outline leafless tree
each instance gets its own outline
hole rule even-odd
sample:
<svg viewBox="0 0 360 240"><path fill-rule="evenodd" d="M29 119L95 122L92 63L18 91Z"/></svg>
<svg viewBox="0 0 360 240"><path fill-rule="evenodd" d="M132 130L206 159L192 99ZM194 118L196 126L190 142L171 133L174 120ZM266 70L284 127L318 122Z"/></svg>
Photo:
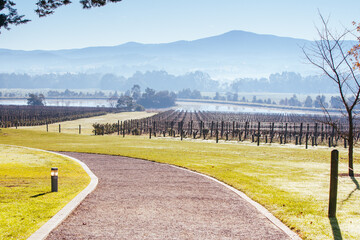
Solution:
<svg viewBox="0 0 360 240"><path fill-rule="evenodd" d="M303 51L308 61L322 71L337 87L339 95L343 105L343 114L347 120L347 127L346 132L342 132L342 136L348 143L348 170L349 176L354 176L353 162L354 136L355 138L354 128L354 124L356 117L355 107L359 104L360 86L359 82L360 78L358 68L355 68L351 58L352 56L350 51L351 47L348 41L344 41L348 36L352 36L352 32L349 30L344 28L340 34L334 30L330 29L329 22L329 18L326 19L319 13L321 19L322 27L317 29L319 39L315 41L312 45L303 47ZM339 130L337 123L331 120L331 116L328 111L324 107L328 124Z"/></svg>
<svg viewBox="0 0 360 240"><path fill-rule="evenodd" d="M109 104L111 108L115 108L118 100L118 97L114 96L112 96L108 99L107 100L107 101Z"/></svg>

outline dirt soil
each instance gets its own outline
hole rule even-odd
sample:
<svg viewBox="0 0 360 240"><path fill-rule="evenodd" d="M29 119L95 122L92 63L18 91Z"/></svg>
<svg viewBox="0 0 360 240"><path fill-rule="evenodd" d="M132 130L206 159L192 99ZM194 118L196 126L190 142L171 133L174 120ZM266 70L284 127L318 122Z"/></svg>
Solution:
<svg viewBox="0 0 360 240"><path fill-rule="evenodd" d="M147 161L116 156L76 153L62 153L76 158L86 163L99 179L99 183L97 187L78 207L72 214L49 235L47 239L189 239L273 239L291 239L251 205L229 189L205 177L167 165ZM59 177L59 188L61 191L61 181Z"/></svg>

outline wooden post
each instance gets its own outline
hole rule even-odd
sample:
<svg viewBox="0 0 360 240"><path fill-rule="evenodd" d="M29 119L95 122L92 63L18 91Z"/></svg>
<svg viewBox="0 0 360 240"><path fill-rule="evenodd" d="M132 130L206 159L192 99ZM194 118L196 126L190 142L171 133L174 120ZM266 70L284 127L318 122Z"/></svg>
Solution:
<svg viewBox="0 0 360 240"><path fill-rule="evenodd" d="M48 133L48 123L46 123L46 130Z"/></svg>
<svg viewBox="0 0 360 240"><path fill-rule="evenodd" d="M313 135L311 139L312 139L312 146L316 145L315 144L315 137Z"/></svg>
<svg viewBox="0 0 360 240"><path fill-rule="evenodd" d="M307 124L307 128L306 137L306 149L308 149L308 144L309 130L309 124Z"/></svg>
<svg viewBox="0 0 360 240"><path fill-rule="evenodd" d="M331 164L330 183L330 187L329 202L328 217L335 217L336 215L337 196L338 176L338 152L337 150L333 150L331 153Z"/></svg>
<svg viewBox="0 0 360 240"><path fill-rule="evenodd" d="M221 139L223 137L224 127L224 121L221 121Z"/></svg>
<svg viewBox="0 0 360 240"><path fill-rule="evenodd" d="M200 121L199 124L199 137L201 140L202 134L202 121Z"/></svg>
<svg viewBox="0 0 360 240"><path fill-rule="evenodd" d="M210 135L211 139L213 137L213 133L214 123L212 120L211 125L211 137Z"/></svg>
<svg viewBox="0 0 360 240"><path fill-rule="evenodd" d="M152 131L151 127L150 129L149 127L149 139L151 139Z"/></svg>
<svg viewBox="0 0 360 240"><path fill-rule="evenodd" d="M81 134L81 125L79 125L79 134Z"/></svg>
<svg viewBox="0 0 360 240"><path fill-rule="evenodd" d="M121 134L120 133L120 121L118 119L117 130L117 135Z"/></svg>
<svg viewBox="0 0 360 240"><path fill-rule="evenodd" d="M219 132L220 131L216 130L216 143L218 143L219 137Z"/></svg>
<svg viewBox="0 0 360 240"><path fill-rule="evenodd" d="M193 131L193 120L191 120L190 125L190 137Z"/></svg>
<svg viewBox="0 0 360 240"><path fill-rule="evenodd" d="M303 123L301 123L300 126L299 141L299 145L302 145L302 139L303 127Z"/></svg>
<svg viewBox="0 0 360 240"><path fill-rule="evenodd" d="M284 140L284 144L286 144L287 140L287 135L288 123L285 124L285 129Z"/></svg>
<svg viewBox="0 0 360 240"><path fill-rule="evenodd" d="M257 141L257 146L261 145L260 144L260 120L258 123L258 128Z"/></svg>
<svg viewBox="0 0 360 240"><path fill-rule="evenodd" d="M233 121L232 135L232 138L236 137L235 136L235 121Z"/></svg>
<svg viewBox="0 0 360 240"><path fill-rule="evenodd" d="M318 123L315 123L315 130L314 137L315 137L314 141L314 145L317 146L317 139L318 135L317 131L318 127Z"/></svg>
<svg viewBox="0 0 360 240"><path fill-rule="evenodd" d="M245 130L244 136L244 140L246 140L247 136L247 132L248 122L245 122L245 128L244 132Z"/></svg>
<svg viewBox="0 0 360 240"><path fill-rule="evenodd" d="M61 124L59 124L59 133L61 133Z"/></svg>

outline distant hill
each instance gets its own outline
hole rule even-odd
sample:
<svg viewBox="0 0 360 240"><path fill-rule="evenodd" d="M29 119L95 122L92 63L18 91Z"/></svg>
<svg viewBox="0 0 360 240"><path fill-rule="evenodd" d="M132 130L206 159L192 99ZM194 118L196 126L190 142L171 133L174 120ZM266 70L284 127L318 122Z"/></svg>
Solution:
<svg viewBox="0 0 360 240"><path fill-rule="evenodd" d="M306 75L315 72L313 67L305 63L301 47L312 42L306 40L258 34L242 31L232 31L224 34L192 41L182 41L160 44L144 44L131 42L113 47L92 47L80 49L49 51L27 51L0 49L0 72L13 73L11 72L33 74L56 73L64 73L68 72L75 73L111 73L129 77L137 71L143 71L163 70L173 74L180 75L189 72L201 71L207 73L214 79L233 79L241 77L266 77L275 72L292 71Z"/></svg>

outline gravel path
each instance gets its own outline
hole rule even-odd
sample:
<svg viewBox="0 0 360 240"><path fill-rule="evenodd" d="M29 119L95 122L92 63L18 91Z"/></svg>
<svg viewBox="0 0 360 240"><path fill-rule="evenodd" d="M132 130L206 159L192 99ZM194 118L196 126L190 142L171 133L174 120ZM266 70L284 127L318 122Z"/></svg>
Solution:
<svg viewBox="0 0 360 240"><path fill-rule="evenodd" d="M147 161L116 156L76 153L62 153L84 161L99 179L99 183L97 187L62 224L52 232L46 239L189 239L289 239L289 237L281 231L251 205L229 189L205 177L167 165Z"/></svg>

